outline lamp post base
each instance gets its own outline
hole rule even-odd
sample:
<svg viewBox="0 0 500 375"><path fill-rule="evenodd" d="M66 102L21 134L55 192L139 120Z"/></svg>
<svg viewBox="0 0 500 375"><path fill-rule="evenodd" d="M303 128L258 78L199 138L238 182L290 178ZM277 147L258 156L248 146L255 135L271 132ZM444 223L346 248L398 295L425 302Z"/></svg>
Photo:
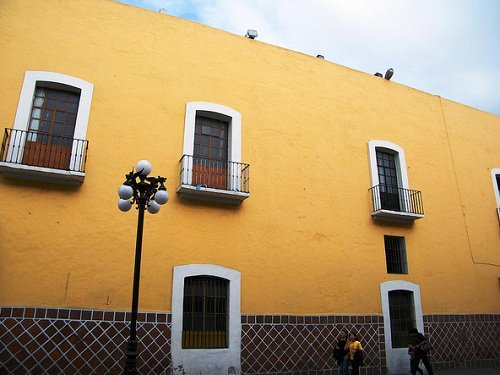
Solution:
<svg viewBox="0 0 500 375"><path fill-rule="evenodd" d="M123 372L124 375L136 375L137 373L137 358L138 354L137 347L138 343L137 340L130 340L127 342L126 363L125 368Z"/></svg>

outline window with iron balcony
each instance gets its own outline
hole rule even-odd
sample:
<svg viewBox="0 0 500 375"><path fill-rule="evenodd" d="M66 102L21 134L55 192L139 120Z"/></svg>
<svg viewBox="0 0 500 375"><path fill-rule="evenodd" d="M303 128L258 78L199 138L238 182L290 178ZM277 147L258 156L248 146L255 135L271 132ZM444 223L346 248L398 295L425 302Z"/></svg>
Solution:
<svg viewBox="0 0 500 375"><path fill-rule="evenodd" d="M424 211L421 191L409 189L407 171L404 150L399 146L391 142L378 140L370 140L369 145L370 170L372 186L370 190L372 201L372 217L377 220L392 222L407 223L412 223L416 220L424 217Z"/></svg>
<svg viewBox="0 0 500 375"><path fill-rule="evenodd" d="M83 182L85 175L85 165L88 147L86 135L93 89L93 85L81 79L58 73L37 71L27 71L25 75L13 128L5 128L0 154L0 172L9 177L53 183L73 184L77 185Z"/></svg>
<svg viewBox="0 0 500 375"><path fill-rule="evenodd" d="M183 154L180 160L179 184L177 190L181 198L194 200L207 201L229 204L239 204L249 196L249 165L241 162L241 117L240 113L231 108L217 104L205 102L189 102L186 107Z"/></svg>
<svg viewBox="0 0 500 375"><path fill-rule="evenodd" d="M493 187L495 197L496 201L496 215L500 226L500 168L493 168L491 171Z"/></svg>

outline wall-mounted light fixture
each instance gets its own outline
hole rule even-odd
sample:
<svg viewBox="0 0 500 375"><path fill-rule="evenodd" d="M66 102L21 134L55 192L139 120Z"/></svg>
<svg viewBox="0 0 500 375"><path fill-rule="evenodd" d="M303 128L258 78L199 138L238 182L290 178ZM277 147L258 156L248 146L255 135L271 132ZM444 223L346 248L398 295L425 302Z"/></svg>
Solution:
<svg viewBox="0 0 500 375"><path fill-rule="evenodd" d="M380 72L376 72L374 75L378 77L386 79L386 80L390 80L392 77L394 73L394 72L393 68L391 68L386 71L385 76L383 76Z"/></svg>
<svg viewBox="0 0 500 375"><path fill-rule="evenodd" d="M245 37L249 38L250 39L254 39L259 36L258 35L257 31L252 29L248 29L246 35L245 33Z"/></svg>
<svg viewBox="0 0 500 375"><path fill-rule="evenodd" d="M392 77L394 73L394 72L393 68L391 68L387 70L384 77L386 80L390 80Z"/></svg>

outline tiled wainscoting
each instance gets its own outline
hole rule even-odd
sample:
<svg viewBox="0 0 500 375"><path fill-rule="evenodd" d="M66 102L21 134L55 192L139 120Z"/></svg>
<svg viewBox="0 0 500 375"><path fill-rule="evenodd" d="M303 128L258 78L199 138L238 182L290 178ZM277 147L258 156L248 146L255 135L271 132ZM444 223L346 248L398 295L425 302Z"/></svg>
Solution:
<svg viewBox="0 0 500 375"><path fill-rule="evenodd" d="M425 332L431 339L433 345L433 349L431 358L434 368L439 369L467 368L472 367L500 367L500 314L475 314L469 315L428 315L424 316L424 328Z"/></svg>
<svg viewBox="0 0 500 375"><path fill-rule="evenodd" d="M35 308L10 308L2 307L0 313L0 374L121 374L125 360L126 343L129 333L130 313L124 312ZM138 361L138 369L140 374L163 374L170 365L170 349L171 315L164 313L139 313L137 329L140 357Z"/></svg>
<svg viewBox="0 0 500 375"><path fill-rule="evenodd" d="M129 314L121 311L97 311L72 309L22 308L2 307L0 311L0 374L121 374L128 335ZM337 375L338 370L331 354L340 330L344 329L357 331L366 350L365 366L361 370L361 375L385 374L385 345L382 316L342 316L242 315L242 326L241 365L244 374ZM429 315L424 317L425 333L430 336L434 346L431 358L434 368L479 367L500 366L500 314L492 315ZM138 319L139 354L138 367L140 374L170 374L170 353L171 315L167 313L140 313Z"/></svg>
<svg viewBox="0 0 500 375"><path fill-rule="evenodd" d="M338 374L338 367L332 355L335 344L342 329L357 332L365 351L365 367L361 368L360 375L375 374L381 374L382 369L385 365L383 320L382 316L291 316L250 315L242 317L242 371L246 374L258 374L329 375Z"/></svg>

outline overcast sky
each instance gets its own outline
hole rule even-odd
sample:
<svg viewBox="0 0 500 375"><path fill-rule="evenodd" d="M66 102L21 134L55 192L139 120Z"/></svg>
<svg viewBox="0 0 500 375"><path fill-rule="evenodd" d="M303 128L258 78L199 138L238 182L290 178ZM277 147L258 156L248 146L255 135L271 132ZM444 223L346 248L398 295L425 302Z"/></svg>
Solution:
<svg viewBox="0 0 500 375"><path fill-rule="evenodd" d="M243 36L247 29L256 29L259 35L257 40L314 56L321 54L328 60L367 73L384 72L389 68L394 68L393 81L492 113L500 116L500 0L116 0L124 3L156 11L163 8L171 15L191 20Z"/></svg>

